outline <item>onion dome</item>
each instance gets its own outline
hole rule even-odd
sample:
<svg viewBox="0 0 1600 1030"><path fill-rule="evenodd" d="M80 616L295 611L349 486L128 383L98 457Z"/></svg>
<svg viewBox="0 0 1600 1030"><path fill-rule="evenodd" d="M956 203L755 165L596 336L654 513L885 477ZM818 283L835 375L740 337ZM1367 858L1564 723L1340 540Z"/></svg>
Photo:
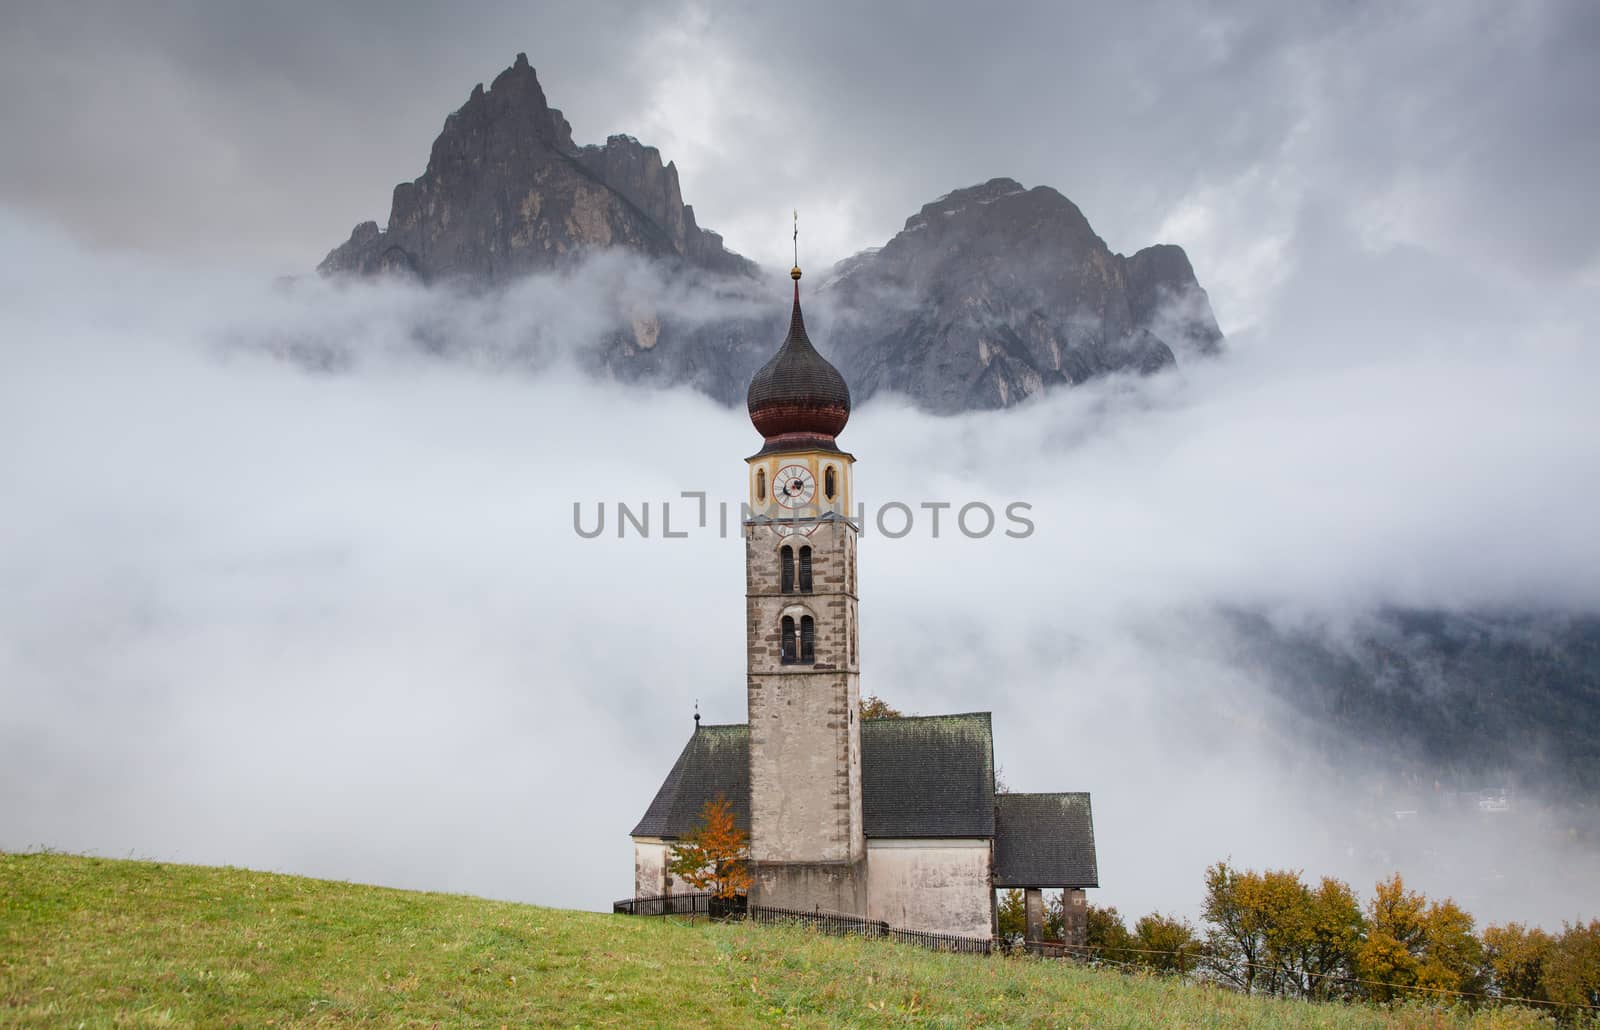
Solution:
<svg viewBox="0 0 1600 1030"><path fill-rule="evenodd" d="M753 377L746 397L752 423L767 441L763 451L809 447L837 450L836 435L845 428L852 404L848 387L841 373L817 352L806 334L799 299L800 270L796 265L790 273L796 285L789 333L779 350Z"/></svg>

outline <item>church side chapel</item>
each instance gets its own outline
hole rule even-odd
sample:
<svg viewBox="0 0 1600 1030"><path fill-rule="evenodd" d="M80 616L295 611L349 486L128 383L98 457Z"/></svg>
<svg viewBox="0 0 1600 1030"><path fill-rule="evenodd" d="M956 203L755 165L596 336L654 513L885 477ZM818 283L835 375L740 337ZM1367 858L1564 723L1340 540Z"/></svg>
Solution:
<svg viewBox="0 0 1600 1030"><path fill-rule="evenodd" d="M747 462L751 517L743 525L747 574L747 723L696 727L633 833L636 898L690 892L668 873L670 848L693 831L707 802L726 797L748 838L751 904L858 916L910 930L983 938L996 935L996 889L1024 889L1030 938L1042 937L1044 889L1061 889L1068 943L1082 943L1086 889L1099 886L1088 793L996 793L991 713L862 719L858 643L857 529L851 521L854 458L836 442L849 418L852 399L843 377L809 342L802 316L797 265L790 329L777 354L756 373L748 389L748 410L764 444Z"/></svg>

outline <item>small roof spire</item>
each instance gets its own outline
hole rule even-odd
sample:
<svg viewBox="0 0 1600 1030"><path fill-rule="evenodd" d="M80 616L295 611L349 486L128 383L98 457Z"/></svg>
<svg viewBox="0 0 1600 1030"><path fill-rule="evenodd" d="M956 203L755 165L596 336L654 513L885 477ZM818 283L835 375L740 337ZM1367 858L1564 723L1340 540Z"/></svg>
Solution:
<svg viewBox="0 0 1600 1030"><path fill-rule="evenodd" d="M793 211L794 223L793 237L794 241L794 266L791 271L791 277L797 284L802 274L798 262L798 216L797 209Z"/></svg>
<svg viewBox="0 0 1600 1030"><path fill-rule="evenodd" d="M693 717L696 729L697 731L700 725L701 717L698 707L698 698L696 698L694 704L694 713Z"/></svg>

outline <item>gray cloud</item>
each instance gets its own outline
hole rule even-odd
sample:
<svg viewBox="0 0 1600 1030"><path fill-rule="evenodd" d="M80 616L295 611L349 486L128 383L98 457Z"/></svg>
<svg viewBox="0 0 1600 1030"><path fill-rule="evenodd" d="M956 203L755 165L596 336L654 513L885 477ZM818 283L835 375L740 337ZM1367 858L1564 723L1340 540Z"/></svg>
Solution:
<svg viewBox="0 0 1600 1030"><path fill-rule="evenodd" d="M688 733L695 698L713 722L743 718L742 546L703 532L682 540L576 539L571 503L665 501L695 489L737 505L752 433L744 417L685 391L645 391L588 380L567 359L606 326L601 299L618 291L612 261L493 300L419 294L400 286L265 285L252 272L89 252L26 220L8 217L0 296L9 374L0 385L0 471L14 495L0 549L0 763L0 847L46 846L252 866L598 908L629 889L628 831ZM1345 626L1380 605L1600 607L1600 548L1591 531L1600 427L1589 394L1597 356L1540 323L1476 336L1472 308L1419 339L1405 325L1371 339L1361 316L1243 347L1229 361L1057 393L1013 412L931 419L886 396L859 411L847 433L865 500L1031 502L1038 531L1027 540L931 537L926 524L900 542L870 532L861 549L863 685L914 711L995 710L999 756L1013 788L1093 790L1107 903L1194 912L1202 866L1223 856L1349 876L1360 886L1397 864L1425 890L1458 895L1484 917L1557 920L1600 902L1593 855L1559 837L1564 811L1529 808L1515 834L1463 822L1450 835L1518 872L1512 890L1485 890L1482 869L1399 850L1381 828L1383 769L1328 767L1216 626L1218 604L1266 611L1287 622ZM273 357L284 339L344 340L358 357L348 372L325 375ZM410 342L417 322L489 342L464 360L443 360Z"/></svg>
<svg viewBox="0 0 1600 1030"><path fill-rule="evenodd" d="M1114 248L1129 251L1165 236L1188 246L1230 332L1269 317L1281 274L1314 254L1305 219L1343 220L1373 251L1429 254L1535 284L1597 275L1588 178L1600 155L1590 109L1600 18L1581 0L1522 0L1514 3L1122 5L1105 9L1022 4L999 14L962 5L891 4L750 8L478 4L471 19L429 4L276 5L270 14L239 4L37 6L9 12L0 50L0 85L9 97L0 202L45 212L90 239L172 253L218 254L283 271L308 268L358 220L385 215L391 185L418 173L444 116L523 48L583 141L626 130L658 145L680 165L687 200L739 250L781 263L790 207L802 208L810 264L883 241L920 204L954 187L1000 175L1057 187L1077 201Z"/></svg>

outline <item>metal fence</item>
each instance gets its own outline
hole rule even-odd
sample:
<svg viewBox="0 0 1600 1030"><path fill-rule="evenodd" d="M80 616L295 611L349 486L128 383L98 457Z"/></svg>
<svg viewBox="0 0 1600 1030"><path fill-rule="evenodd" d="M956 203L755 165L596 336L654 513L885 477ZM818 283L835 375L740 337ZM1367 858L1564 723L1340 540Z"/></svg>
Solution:
<svg viewBox="0 0 1600 1030"><path fill-rule="evenodd" d="M995 945L992 940L985 938L976 938L892 928L887 928L885 934L889 939L919 946L936 951L970 954L988 955L993 953Z"/></svg>
<svg viewBox="0 0 1600 1030"><path fill-rule="evenodd" d="M887 922L816 910L801 910L747 904L747 898L722 899L706 892L618 900L612 910L617 914L664 917L705 915L713 919L746 920L760 924L800 924L832 936L855 936L886 939L944 952L989 955L995 950L992 940L893 928Z"/></svg>
<svg viewBox="0 0 1600 1030"><path fill-rule="evenodd" d="M888 929L887 924L862 918L817 910L809 911L757 905L746 905L746 919L763 924L788 923L801 923L833 936L855 935L869 937L883 937Z"/></svg>
<svg viewBox="0 0 1600 1030"><path fill-rule="evenodd" d="M714 918L725 918L742 912L744 908L743 898L721 899L710 893L686 893L681 894L625 899L614 902L613 909L614 914L663 917L703 915Z"/></svg>

